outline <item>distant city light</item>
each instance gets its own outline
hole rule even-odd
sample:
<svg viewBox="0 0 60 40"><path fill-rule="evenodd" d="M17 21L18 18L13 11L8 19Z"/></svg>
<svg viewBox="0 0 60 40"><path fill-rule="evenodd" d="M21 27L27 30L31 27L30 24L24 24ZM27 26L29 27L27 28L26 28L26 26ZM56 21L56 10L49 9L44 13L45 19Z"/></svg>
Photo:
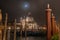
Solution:
<svg viewBox="0 0 60 40"><path fill-rule="evenodd" d="M12 27L8 27L9 31L11 28Z"/></svg>

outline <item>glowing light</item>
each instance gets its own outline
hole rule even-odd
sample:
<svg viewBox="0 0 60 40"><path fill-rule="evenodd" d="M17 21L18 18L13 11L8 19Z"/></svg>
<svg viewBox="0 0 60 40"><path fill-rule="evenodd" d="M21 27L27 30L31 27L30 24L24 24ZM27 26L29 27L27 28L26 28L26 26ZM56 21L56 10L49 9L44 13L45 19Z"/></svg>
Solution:
<svg viewBox="0 0 60 40"><path fill-rule="evenodd" d="M24 8L29 8L29 4L28 3L24 3Z"/></svg>
<svg viewBox="0 0 60 40"><path fill-rule="evenodd" d="M23 4L22 2L22 9L26 10L29 9L30 6L28 2L24 2Z"/></svg>
<svg viewBox="0 0 60 40"><path fill-rule="evenodd" d="M12 27L8 27L9 31L11 28Z"/></svg>
<svg viewBox="0 0 60 40"><path fill-rule="evenodd" d="M25 3L25 7L28 7L27 3L26 5Z"/></svg>

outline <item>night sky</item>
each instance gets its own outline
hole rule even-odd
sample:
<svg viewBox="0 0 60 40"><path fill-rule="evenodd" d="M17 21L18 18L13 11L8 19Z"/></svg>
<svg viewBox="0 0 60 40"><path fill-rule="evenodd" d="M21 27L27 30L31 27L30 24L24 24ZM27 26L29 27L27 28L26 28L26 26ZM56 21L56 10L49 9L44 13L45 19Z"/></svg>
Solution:
<svg viewBox="0 0 60 40"><path fill-rule="evenodd" d="M28 14L28 12L31 12L31 14L35 20L37 23L38 21L38 24L42 25L46 23L45 20L46 22L45 13L46 15L45 10L46 8L48 3L49 3L51 8L52 8L52 11L56 17L57 24L58 23L60 23L60 17L59 19L60 15L60 0L0 0L0 9L2 9L3 17L3 22L5 20L5 16L6 12L8 13L9 17L8 18L8 22L14 22L12 21L16 18L19 19L20 17ZM29 7L25 9L24 7L23 7L26 2L29 6Z"/></svg>

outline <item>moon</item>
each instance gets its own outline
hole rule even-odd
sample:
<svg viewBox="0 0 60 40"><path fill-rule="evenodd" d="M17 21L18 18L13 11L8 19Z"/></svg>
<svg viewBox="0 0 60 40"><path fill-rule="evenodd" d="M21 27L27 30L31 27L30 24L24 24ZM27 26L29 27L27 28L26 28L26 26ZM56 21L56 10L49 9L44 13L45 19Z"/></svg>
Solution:
<svg viewBox="0 0 60 40"><path fill-rule="evenodd" d="M25 2L23 3L22 4L22 9L27 10L31 7L30 6L29 2Z"/></svg>
<svg viewBox="0 0 60 40"><path fill-rule="evenodd" d="M25 4L24 8L25 6L25 8L29 6L26 4Z"/></svg>

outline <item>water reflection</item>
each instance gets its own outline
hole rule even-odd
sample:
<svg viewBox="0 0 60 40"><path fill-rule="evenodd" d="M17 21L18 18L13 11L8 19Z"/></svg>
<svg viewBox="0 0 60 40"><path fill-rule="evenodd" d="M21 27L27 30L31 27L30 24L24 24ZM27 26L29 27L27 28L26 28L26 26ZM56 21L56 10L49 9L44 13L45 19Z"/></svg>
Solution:
<svg viewBox="0 0 60 40"><path fill-rule="evenodd" d="M27 40L46 40L46 37L35 37L29 36L31 37L27 37ZM17 40L20 40L20 37L17 37ZM25 40L25 37L23 37L22 40Z"/></svg>
<svg viewBox="0 0 60 40"><path fill-rule="evenodd" d="M27 36L27 40L46 40L47 35L45 35L47 34L42 32L38 34L40 35L38 36ZM16 32L16 40L21 40L20 37L20 32ZM10 40L14 40L14 32L11 32L10 36ZM24 34L22 36L22 40L25 40L25 36L24 35L26 33L21 33ZM33 33L33 35L34 35L34 34Z"/></svg>

